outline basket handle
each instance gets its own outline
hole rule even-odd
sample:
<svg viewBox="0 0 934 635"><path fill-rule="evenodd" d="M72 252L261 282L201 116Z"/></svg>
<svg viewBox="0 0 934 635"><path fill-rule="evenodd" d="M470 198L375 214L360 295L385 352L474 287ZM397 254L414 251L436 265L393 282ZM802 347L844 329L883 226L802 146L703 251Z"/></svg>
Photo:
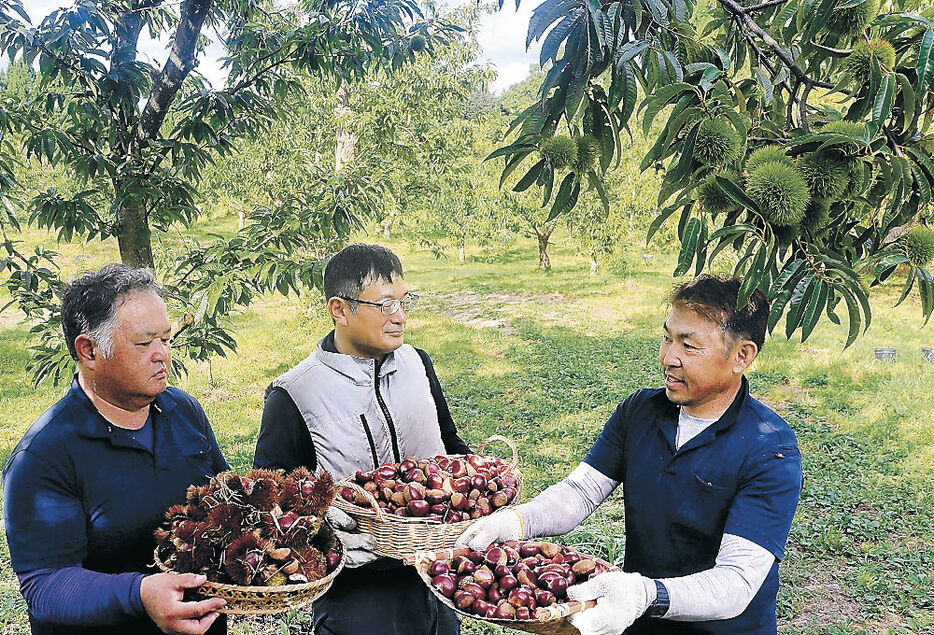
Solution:
<svg viewBox="0 0 934 635"><path fill-rule="evenodd" d="M380 507L375 497L368 491L352 480L348 480L344 483L357 493L362 493L370 505L376 513L377 521L383 521L384 512Z"/></svg>
<svg viewBox="0 0 934 635"><path fill-rule="evenodd" d="M518 464L518 450L516 444L507 437L499 435L493 435L481 441L478 447L477 454L483 455L487 444L494 441L501 441L509 447L512 453L512 458L509 464L511 468L515 468Z"/></svg>

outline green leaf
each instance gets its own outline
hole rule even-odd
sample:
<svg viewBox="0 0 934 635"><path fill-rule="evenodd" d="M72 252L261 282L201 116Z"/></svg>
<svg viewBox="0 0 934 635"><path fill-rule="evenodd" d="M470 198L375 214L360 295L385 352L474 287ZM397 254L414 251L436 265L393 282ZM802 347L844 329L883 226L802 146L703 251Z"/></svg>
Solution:
<svg viewBox="0 0 934 635"><path fill-rule="evenodd" d="M781 317L800 278L806 273L805 260L796 260L785 268L772 285L771 300L771 306L768 324L770 334Z"/></svg>
<svg viewBox="0 0 934 635"><path fill-rule="evenodd" d="M682 245L678 260L678 264L673 274L675 278L683 275L687 272L695 258L701 231L701 220L693 216L687 223L682 240Z"/></svg>
<svg viewBox="0 0 934 635"><path fill-rule="evenodd" d="M812 270L800 280L792 294L789 304L790 307L786 319L786 325L785 330L786 338L790 339L793 333L799 325L816 280L815 274Z"/></svg>
<svg viewBox="0 0 934 635"><path fill-rule="evenodd" d="M934 280L929 272L923 268L916 269L919 286L919 291L922 302L922 312L925 318L924 325L926 325L934 311Z"/></svg>
<svg viewBox="0 0 934 635"><path fill-rule="evenodd" d="M767 272L766 260L771 247L766 243L761 243L758 249L755 257L750 267L747 271L744 277L737 296L737 309L744 307L753 293L758 287L760 282Z"/></svg>
<svg viewBox="0 0 934 635"><path fill-rule="evenodd" d="M915 85L915 94L923 101L934 76L934 30L928 27L923 36L919 52L917 67L917 77Z"/></svg>
<svg viewBox="0 0 934 635"><path fill-rule="evenodd" d="M806 310L802 320L802 343L807 340L813 331L819 319L825 308L828 296L829 285L820 280L817 280L817 287L813 290Z"/></svg>
<svg viewBox="0 0 934 635"><path fill-rule="evenodd" d="M513 187L513 191L518 192L526 191L539 177L547 162L544 158L537 163L533 165L517 184Z"/></svg>
<svg viewBox="0 0 934 635"><path fill-rule="evenodd" d="M697 255L697 260L695 270L695 277L700 275L704 269L707 257L708 229L706 215L701 218L701 232L698 240Z"/></svg>
<svg viewBox="0 0 934 635"><path fill-rule="evenodd" d="M885 75L882 79L874 100L872 112L872 123L881 129L890 115L894 98L894 93L896 82L891 75Z"/></svg>
<svg viewBox="0 0 934 635"><path fill-rule="evenodd" d="M498 149L490 153L484 160L487 161L498 157L516 153L525 150L531 151L536 149L535 145L525 142L518 142Z"/></svg>
<svg viewBox="0 0 934 635"><path fill-rule="evenodd" d="M901 108L903 113L904 125L902 131L904 135L909 131L915 128L915 114L916 101L914 91L907 77L899 72L896 76L899 85L901 98Z"/></svg>
<svg viewBox="0 0 934 635"><path fill-rule="evenodd" d="M747 196L743 190L732 181L717 174L715 178L716 182L725 193L738 204L748 209L758 212L756 204Z"/></svg>
<svg viewBox="0 0 934 635"><path fill-rule="evenodd" d="M572 193L575 189L575 185L578 192L580 187L574 173L570 173L565 176L560 186L553 205L546 222L549 222L572 207L576 201L576 196L573 204L571 201Z"/></svg>
<svg viewBox="0 0 934 635"><path fill-rule="evenodd" d="M671 217L678 208L680 204L676 203L664 209L653 221L650 225L647 231L646 241L646 245L648 245L652 237L666 220ZM689 204L684 207L689 209L690 205Z"/></svg>
<svg viewBox="0 0 934 635"><path fill-rule="evenodd" d="M850 346L855 340L859 332L861 324L861 318L858 304L849 288L843 285L839 290L845 301L847 306L848 318L849 326L847 339L844 346L844 350Z"/></svg>

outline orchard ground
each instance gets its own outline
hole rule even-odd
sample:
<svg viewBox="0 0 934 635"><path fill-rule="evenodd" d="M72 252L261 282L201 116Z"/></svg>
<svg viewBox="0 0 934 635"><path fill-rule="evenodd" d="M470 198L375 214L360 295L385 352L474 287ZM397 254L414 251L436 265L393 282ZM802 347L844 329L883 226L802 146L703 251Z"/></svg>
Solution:
<svg viewBox="0 0 934 635"><path fill-rule="evenodd" d="M934 346L933 326L922 328L920 302L914 296L897 308L890 308L899 293L897 281L875 292L873 326L844 352L845 328L825 320L806 343L785 340L779 326L748 374L754 394L780 412L795 430L804 456L805 485L783 564L779 606L780 634L934 633L934 365L922 358L921 346ZM550 273L537 270L537 245L525 239L501 251L469 250L467 261L438 260L400 240L383 241L401 255L408 283L423 298L408 320L407 341L430 352L462 435L472 447L491 434L503 433L518 442L527 498L566 475L582 457L619 401L639 387L661 385L656 355L666 296L673 282L674 255L645 249L637 236L590 277L589 262L562 236L555 235ZM231 317L238 339L238 353L200 365L189 363L189 375L173 380L201 400L233 469L249 468L267 383L308 354L330 326L317 293L294 297L267 296ZM25 378L28 326L10 309L0 314L0 455L3 464L28 425L62 394L63 387L31 388ZM561 540L619 563L624 549L622 499L617 493L579 528ZM0 549L0 629L4 633L28 633L25 608L10 567L5 538ZM275 617L231 620L231 633L247 635L311 632L308 613L292 613ZM114 245L60 245L67 277L117 258ZM894 346L898 354L894 363L875 360L873 346ZM499 633L503 630L472 620L465 622L466 634ZM227 219L202 222L197 231L229 230ZM43 234L26 232L26 242L49 241Z"/></svg>

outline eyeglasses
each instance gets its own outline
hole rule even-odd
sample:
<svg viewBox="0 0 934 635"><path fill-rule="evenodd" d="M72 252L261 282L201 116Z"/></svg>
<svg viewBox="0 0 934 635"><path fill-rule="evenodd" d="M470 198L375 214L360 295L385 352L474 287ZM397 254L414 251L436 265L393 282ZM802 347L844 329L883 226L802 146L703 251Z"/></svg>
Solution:
<svg viewBox="0 0 934 635"><path fill-rule="evenodd" d="M398 312L401 307L406 313L416 306L419 296L412 293L406 293L401 300L397 299L389 299L378 302L367 301L356 298L352 298L344 296L336 296L348 302L354 302L379 307L381 315L392 315Z"/></svg>

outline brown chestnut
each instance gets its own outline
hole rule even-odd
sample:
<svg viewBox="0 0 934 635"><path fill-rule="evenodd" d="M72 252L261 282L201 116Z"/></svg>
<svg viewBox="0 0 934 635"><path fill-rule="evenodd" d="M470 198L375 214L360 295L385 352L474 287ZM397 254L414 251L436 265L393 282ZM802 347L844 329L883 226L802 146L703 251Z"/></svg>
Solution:
<svg viewBox="0 0 934 635"><path fill-rule="evenodd" d="M555 603L556 599L553 593L545 589L535 589L534 594L537 604L542 607L549 606Z"/></svg>
<svg viewBox="0 0 934 635"><path fill-rule="evenodd" d="M456 588L456 584L453 577L449 575L445 575L438 575L432 578L432 583L435 588L437 588L440 593L446 597L451 597L454 593Z"/></svg>
<svg viewBox="0 0 934 635"><path fill-rule="evenodd" d="M426 500L411 500L406 507L408 511L412 516L421 517L429 513L430 507Z"/></svg>
<svg viewBox="0 0 934 635"><path fill-rule="evenodd" d="M465 611L470 608L476 599L472 594L462 590L456 590L452 598L456 607L460 610Z"/></svg>
<svg viewBox="0 0 934 635"><path fill-rule="evenodd" d="M506 565L508 560L506 552L503 548L493 546L486 551L484 561L490 567L495 569L498 565Z"/></svg>
<svg viewBox="0 0 934 635"><path fill-rule="evenodd" d="M474 581L480 586L485 589L489 589L495 581L495 577L492 571L490 571L486 566L481 566L476 569L473 574Z"/></svg>
<svg viewBox="0 0 934 635"><path fill-rule="evenodd" d="M498 605L495 612L494 617L498 619L515 619L515 613L516 615L515 607L507 602Z"/></svg>
<svg viewBox="0 0 934 635"><path fill-rule="evenodd" d="M446 574L450 571L450 566L448 562L444 560L434 560L430 565L428 569L428 573L432 576L436 576Z"/></svg>

